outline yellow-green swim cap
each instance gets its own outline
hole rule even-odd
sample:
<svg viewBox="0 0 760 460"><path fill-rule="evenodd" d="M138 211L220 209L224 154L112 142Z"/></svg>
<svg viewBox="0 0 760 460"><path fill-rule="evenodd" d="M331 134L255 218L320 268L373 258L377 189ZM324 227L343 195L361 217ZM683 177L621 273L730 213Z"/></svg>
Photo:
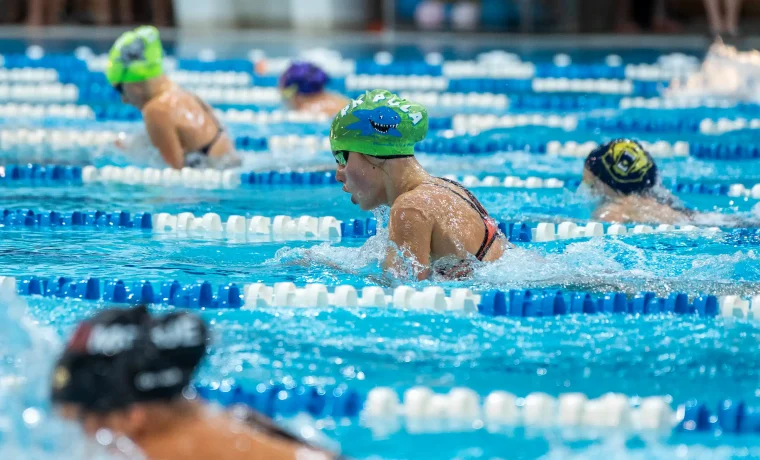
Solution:
<svg viewBox="0 0 760 460"><path fill-rule="evenodd" d="M160 76L163 72L162 64L163 58L163 51L158 30L152 26L141 26L132 31L126 32L119 37L110 50L108 63L106 69L106 77L110 84L114 86L124 83L131 83L142 82Z"/></svg>

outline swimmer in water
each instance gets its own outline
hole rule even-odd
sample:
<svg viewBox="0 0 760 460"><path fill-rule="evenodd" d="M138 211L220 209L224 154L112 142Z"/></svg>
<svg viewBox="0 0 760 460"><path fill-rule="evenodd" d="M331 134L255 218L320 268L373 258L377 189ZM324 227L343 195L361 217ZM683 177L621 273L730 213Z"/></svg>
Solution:
<svg viewBox="0 0 760 460"><path fill-rule="evenodd" d="M499 231L496 223L472 193L456 182L432 176L424 170L414 156L415 144L425 138L428 127L428 117L426 109L420 105L401 98L385 90L374 90L361 96L342 109L333 121L330 134L331 148L337 164L336 179L343 184L343 190L351 195L351 201L363 210L371 210L384 205L390 207L389 240L396 246L389 248L384 264L385 271L396 277L404 275L410 259L415 266L412 275L418 279L427 279L433 271L444 278L461 278L471 274L473 261L494 261L500 257L509 244Z"/></svg>
<svg viewBox="0 0 760 460"><path fill-rule="evenodd" d="M158 150L166 163L173 168L180 169L184 167L225 169L240 166L241 161L234 149L234 144L208 104L193 94L184 90L170 80L163 72L163 51L158 30L151 26L142 26L121 36L110 50L106 73L107 80L122 96L123 102L137 107L142 113L149 139Z"/></svg>
<svg viewBox="0 0 760 460"><path fill-rule="evenodd" d="M104 311L79 325L57 363L52 377L52 403L64 418L79 422L89 436L95 436L103 430L112 434L110 447L119 448L123 446L118 440L126 437L149 459L163 460L254 459L298 459L327 460L334 456L308 445L302 440L277 427L270 419L241 406L229 412L223 412L202 402L189 387L191 378L205 354L209 336L206 324L197 316L183 312L174 312L153 318L143 305L132 308L115 308Z"/></svg>
<svg viewBox="0 0 760 460"><path fill-rule="evenodd" d="M295 62L282 74L279 80L279 90L284 100L291 109L323 114L327 116L332 117L348 103L348 99L340 95L327 91L325 87L331 78L319 67L313 64L305 62Z"/></svg>
<svg viewBox="0 0 760 460"><path fill-rule="evenodd" d="M583 183L591 189L594 194L603 199L593 214L594 218L607 222L626 223L684 224L693 222L701 214L681 205L672 193L659 185L658 168L651 156L638 142L627 139L617 139L599 147L590 153L585 162L583 173ZM726 216L714 216L725 220Z"/></svg>

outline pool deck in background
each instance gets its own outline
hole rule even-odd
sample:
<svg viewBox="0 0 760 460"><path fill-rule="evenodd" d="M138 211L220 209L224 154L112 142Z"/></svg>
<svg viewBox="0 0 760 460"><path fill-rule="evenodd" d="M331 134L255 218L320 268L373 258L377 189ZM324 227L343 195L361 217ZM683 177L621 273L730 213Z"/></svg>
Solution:
<svg viewBox="0 0 760 460"><path fill-rule="evenodd" d="M356 48L378 50L396 47L414 46L426 51L437 51L448 48L460 51L499 48L518 51L563 51L582 50L586 51L611 50L670 50L677 49L693 52L705 51L712 41L707 35L644 35L587 34L575 35L550 34L542 35L498 34L459 34L443 32L419 32L413 31L379 32L311 31L244 29L225 30L213 29L169 29L161 29L162 39L168 42L176 42L180 55L194 55L203 48L214 48L218 58L237 56L250 49L259 48L281 55L319 47L332 47L348 51ZM6 51L23 51L28 44L37 44L50 49L70 50L72 45L82 44L93 47L96 52L105 52L116 37L129 27L78 27L72 26L37 28L18 26L0 27L0 41L7 41L0 45ZM738 39L735 44L742 49L760 49L760 35Z"/></svg>

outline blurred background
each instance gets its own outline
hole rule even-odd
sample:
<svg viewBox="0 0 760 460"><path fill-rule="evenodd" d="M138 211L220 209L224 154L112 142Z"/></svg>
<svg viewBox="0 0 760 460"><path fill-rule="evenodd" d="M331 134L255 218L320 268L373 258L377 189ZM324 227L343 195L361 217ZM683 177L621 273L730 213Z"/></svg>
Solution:
<svg viewBox="0 0 760 460"><path fill-rule="evenodd" d="M665 33L686 33L737 37L760 30L760 0L453 0L234 0L0 0L2 20L5 24L27 25L33 27L48 25L77 25L122 26L149 23L162 27L227 28L274 28L406 31L419 29L444 31L448 30L493 33Z"/></svg>

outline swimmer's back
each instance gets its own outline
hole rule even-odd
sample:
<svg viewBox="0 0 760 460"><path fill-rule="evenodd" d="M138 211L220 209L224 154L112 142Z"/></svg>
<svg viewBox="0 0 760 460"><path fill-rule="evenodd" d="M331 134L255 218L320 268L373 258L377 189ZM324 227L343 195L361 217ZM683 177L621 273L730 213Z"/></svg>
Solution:
<svg viewBox="0 0 760 460"><path fill-rule="evenodd" d="M147 457L151 460L204 460L213 459L236 460L294 460L298 458L310 458L316 460L328 460L330 456L282 439L278 439L259 432L243 423L223 414L209 414L207 419L203 423L189 424L167 428L163 437L154 436L149 442L144 444ZM313 456L302 456L307 452Z"/></svg>
<svg viewBox="0 0 760 460"><path fill-rule="evenodd" d="M655 198L651 197L636 195L630 195L607 201L599 206L594 213L594 218L607 222L624 223L637 223L668 224L672 225L686 223L692 220L691 216L686 212L675 209L667 204L658 202Z"/></svg>
<svg viewBox="0 0 760 460"><path fill-rule="evenodd" d="M175 85L172 89L165 92L148 102L143 109L143 114L150 113L154 116L171 118L176 130L180 143L185 154L200 151L207 147L209 157L221 157L233 151L234 146L227 133L219 123L210 107L195 95Z"/></svg>
<svg viewBox="0 0 760 460"><path fill-rule="evenodd" d="M439 184L440 179L434 179L435 183L425 183L398 197L394 202L391 211L391 218L396 214L409 211L418 212L422 218L426 218L433 222L433 229L430 247L431 262L454 253L458 258L463 259L476 255L483 245L486 234L484 220L478 212L462 198L469 198L464 195L459 196L453 192L460 192L455 185L444 183ZM497 235L481 260L486 261L493 261L501 257L506 247L506 241L501 237Z"/></svg>

